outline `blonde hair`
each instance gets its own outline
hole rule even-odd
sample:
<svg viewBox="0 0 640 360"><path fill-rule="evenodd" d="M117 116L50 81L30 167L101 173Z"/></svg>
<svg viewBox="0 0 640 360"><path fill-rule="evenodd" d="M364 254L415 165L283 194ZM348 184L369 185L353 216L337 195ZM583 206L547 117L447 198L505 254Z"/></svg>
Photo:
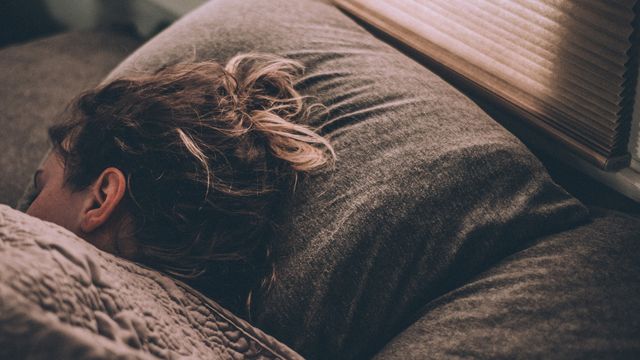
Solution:
<svg viewBox="0 0 640 360"><path fill-rule="evenodd" d="M65 161L65 183L77 190L88 187L106 167L117 166L127 177L127 213L131 215L136 230L134 238L139 252L134 259L201 287L211 287L207 293L232 310L239 311L238 295L242 294L245 309L249 315L253 290L257 287L266 292L276 278L272 258L273 214L280 198L295 190L299 174L310 173L335 163L337 157L330 142L304 123L319 105L307 106L304 97L295 88L295 82L304 67L298 62L271 54L249 53L234 56L224 66L212 61L169 65L153 73L118 79L82 94L70 106L66 121L49 129L49 134L55 148Z"/></svg>

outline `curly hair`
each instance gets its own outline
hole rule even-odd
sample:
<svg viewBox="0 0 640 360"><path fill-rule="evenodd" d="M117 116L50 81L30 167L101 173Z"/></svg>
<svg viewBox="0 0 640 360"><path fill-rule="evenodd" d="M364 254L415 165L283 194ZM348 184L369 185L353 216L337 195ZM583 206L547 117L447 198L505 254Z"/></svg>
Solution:
<svg viewBox="0 0 640 360"><path fill-rule="evenodd" d="M337 157L329 141L301 122L309 116L314 106L306 106L304 98L294 87L296 77L304 69L299 62L269 54L249 53L234 56L223 66L216 62L181 63L165 67L153 73L118 79L81 94L69 105L65 121L48 129L55 152L63 159L65 167L65 185L76 191L86 189L106 167L115 166L124 173L127 181L127 191L123 203L135 228L133 236L137 250L134 260L170 274L198 288L233 311L245 311L250 318L251 297L256 288L266 292L276 277L271 254L272 231L276 225L271 217L280 197L294 191L300 173L308 173L335 163Z"/></svg>

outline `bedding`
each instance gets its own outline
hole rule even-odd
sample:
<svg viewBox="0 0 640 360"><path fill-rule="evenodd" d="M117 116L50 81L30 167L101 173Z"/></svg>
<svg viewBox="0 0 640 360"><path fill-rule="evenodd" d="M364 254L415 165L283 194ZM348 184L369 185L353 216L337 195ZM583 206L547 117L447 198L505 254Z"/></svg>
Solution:
<svg viewBox="0 0 640 360"><path fill-rule="evenodd" d="M489 270L477 276L466 284L436 299L423 308L417 320L406 330L385 346L375 359L382 360L474 358L479 359L513 359L517 358L548 359L640 359L640 236L640 218L620 212L598 208L591 208L592 220L588 223L570 230L553 234L539 239L528 248L511 255Z"/></svg>
<svg viewBox="0 0 640 360"><path fill-rule="evenodd" d="M284 198L273 218L280 226L274 238L278 280L271 292L255 299L255 324L309 358L367 358L407 326L422 306L458 286L505 257L527 246L537 237L567 229L587 221L588 209L551 180L543 166L519 140L479 109L477 105L433 73L375 37L328 2L308 0L213 0L187 15L137 50L109 75L107 81L127 74L154 70L169 63L210 59L223 62L237 53L252 51L274 53L301 61L307 67L296 88L327 107L306 121L333 142L338 158L337 166L299 181L295 194Z"/></svg>
<svg viewBox="0 0 640 360"><path fill-rule="evenodd" d="M103 252L63 228L27 215L4 205L0 205L0 319L0 358L5 359L280 359L302 359L294 351L185 285L159 273Z"/></svg>

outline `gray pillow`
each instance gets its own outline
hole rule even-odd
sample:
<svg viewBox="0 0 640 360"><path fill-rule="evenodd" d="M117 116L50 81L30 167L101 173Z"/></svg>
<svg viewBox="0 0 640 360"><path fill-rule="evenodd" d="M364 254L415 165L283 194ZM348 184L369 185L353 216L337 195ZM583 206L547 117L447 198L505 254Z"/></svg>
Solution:
<svg viewBox="0 0 640 360"><path fill-rule="evenodd" d="M339 159L335 170L321 172L299 183L295 194L282 203L274 217L280 226L275 238L278 280L271 292L257 299L254 323L309 358L355 358L373 354L405 327L421 306L453 288L536 237L569 228L586 219L587 209L553 182L542 165L519 140L479 109L473 102L430 71L379 40L327 2L308 0L214 0L195 10L143 46L111 73L110 79L140 71L150 71L174 62L212 59L223 62L237 53L252 51L270 52L302 61L308 67L297 88L326 105L327 111L308 120L333 142Z"/></svg>
<svg viewBox="0 0 640 360"><path fill-rule="evenodd" d="M375 359L383 360L472 358L477 359L589 359L640 359L640 241L640 219L621 213L594 208L592 222L568 231L556 233L540 239L532 246L508 257L492 268L461 287L433 301L425 307L422 316L386 346Z"/></svg>

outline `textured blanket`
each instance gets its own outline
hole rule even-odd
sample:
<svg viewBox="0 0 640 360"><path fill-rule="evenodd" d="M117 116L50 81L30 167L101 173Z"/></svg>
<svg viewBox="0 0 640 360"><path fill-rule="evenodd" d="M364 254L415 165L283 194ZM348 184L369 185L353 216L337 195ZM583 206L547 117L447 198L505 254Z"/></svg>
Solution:
<svg viewBox="0 0 640 360"><path fill-rule="evenodd" d="M161 359L254 359L297 359L302 358L284 345L183 284L154 271L103 252L59 226L34 218L0 204L0 359L28 358L37 359L102 359L106 358Z"/></svg>

